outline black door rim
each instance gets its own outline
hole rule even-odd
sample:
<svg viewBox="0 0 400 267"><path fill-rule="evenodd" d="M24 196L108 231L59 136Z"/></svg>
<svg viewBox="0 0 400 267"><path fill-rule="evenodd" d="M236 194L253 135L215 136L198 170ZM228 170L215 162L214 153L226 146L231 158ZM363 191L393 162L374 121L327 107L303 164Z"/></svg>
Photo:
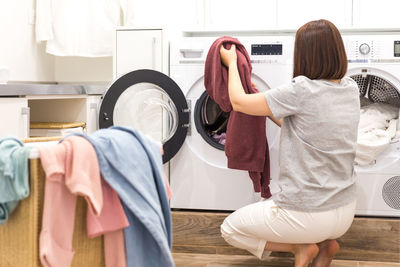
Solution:
<svg viewBox="0 0 400 267"><path fill-rule="evenodd" d="M164 90L169 96L175 105L178 113L178 126L176 131L170 139L163 144L164 153L163 158L163 163L165 163L172 159L182 146L187 135L189 119L188 107L185 96L179 86L168 76L158 71L147 69L143 69L130 72L120 77L112 84L103 97L99 114L99 129L107 128L114 125L114 120L113 115L115 106L122 93L133 85L141 83L148 83L156 85Z"/></svg>

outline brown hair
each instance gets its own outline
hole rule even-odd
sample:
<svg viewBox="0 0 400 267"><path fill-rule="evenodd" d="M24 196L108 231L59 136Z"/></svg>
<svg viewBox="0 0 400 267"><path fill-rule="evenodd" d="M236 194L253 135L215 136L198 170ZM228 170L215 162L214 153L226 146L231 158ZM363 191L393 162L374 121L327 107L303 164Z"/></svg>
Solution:
<svg viewBox="0 0 400 267"><path fill-rule="evenodd" d="M320 20L312 21L307 23L298 29L295 40L293 77L301 75L308 77L310 79L342 79L347 71L347 57L342 38L338 30L334 24L327 20Z"/></svg>

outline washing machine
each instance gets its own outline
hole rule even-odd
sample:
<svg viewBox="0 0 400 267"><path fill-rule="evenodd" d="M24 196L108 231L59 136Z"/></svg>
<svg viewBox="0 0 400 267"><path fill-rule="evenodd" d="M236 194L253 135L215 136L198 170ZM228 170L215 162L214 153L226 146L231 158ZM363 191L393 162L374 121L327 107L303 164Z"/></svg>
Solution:
<svg viewBox="0 0 400 267"><path fill-rule="evenodd" d="M361 35L342 34L346 49L349 62L347 75L353 78L357 83L360 89L360 98L367 98L373 102L378 102L390 104L396 107L400 108L400 34L364 33ZM376 159L368 165L364 166L355 166L355 170L358 177L358 186L356 215L373 216L377 216L400 217L400 143L398 140L392 142L387 149L380 154Z"/></svg>
<svg viewBox="0 0 400 267"><path fill-rule="evenodd" d="M170 42L170 75L154 69L139 69L116 75L116 79L104 95L101 104L99 114L99 128L106 128L113 125L130 126L137 129L163 144L164 153L163 158L164 166L169 165L169 180L173 195L170 204L171 208L178 209L213 210L234 210L261 199L260 193L254 193L253 185L247 171L228 169L223 142L217 141L214 134L222 135L225 130L229 114L224 114L217 105L205 92L203 76L206 56L210 47L217 37L188 37ZM254 37L244 36L239 38L249 52L253 68L252 80L261 92L290 81L292 76L293 60L293 36L268 36ZM271 191L274 192L278 189L274 182L279 176L278 156L280 128L267 119L266 129L270 155ZM119 57L126 64L125 56Z"/></svg>
<svg viewBox="0 0 400 267"><path fill-rule="evenodd" d="M188 132L185 140L176 155L170 161L170 184L174 195L171 200L171 208L178 209L224 210L234 210L256 201L260 200L260 194L255 193L247 171L228 169L224 145L214 137L224 131L229 114L224 114L207 94L204 85L204 66L208 50L217 37L187 37L170 43L170 76L182 90L188 104L189 113ZM249 53L253 68L252 79L260 91L264 91L282 84L290 82L293 69L293 36L262 36L257 37L243 36L238 37ZM270 155L271 177L271 188L273 194L277 189L274 182L279 176L278 156L280 128L267 118L266 129Z"/></svg>
<svg viewBox="0 0 400 267"><path fill-rule="evenodd" d="M164 151L163 157L164 167L169 166L169 180L173 195L170 204L171 208L178 209L211 210L235 210L245 205L261 200L260 193L254 193L253 185L247 171L228 169L223 143L216 140L212 133L223 134L229 114L223 114L216 103L206 94L203 80L206 57L208 50L217 37L184 37L170 42L169 53L169 76L164 69L151 68L157 65L157 39L164 40L151 33L150 38L146 45L142 44L140 49L146 50L142 56L139 50L133 51L129 48L137 38L117 38L114 69L116 79L103 96L99 112L99 128L106 128L114 125L129 126L139 130L162 143ZM238 37L249 53L253 68L252 79L261 92L291 81L293 67L293 36L282 36L272 35L255 37L245 36ZM270 156L271 189L272 193L278 189L274 182L279 176L278 156L280 128L267 119L266 127ZM120 34L131 36L131 32L124 31ZM151 69L141 69L142 65L148 65ZM147 64L135 64L142 61Z"/></svg>

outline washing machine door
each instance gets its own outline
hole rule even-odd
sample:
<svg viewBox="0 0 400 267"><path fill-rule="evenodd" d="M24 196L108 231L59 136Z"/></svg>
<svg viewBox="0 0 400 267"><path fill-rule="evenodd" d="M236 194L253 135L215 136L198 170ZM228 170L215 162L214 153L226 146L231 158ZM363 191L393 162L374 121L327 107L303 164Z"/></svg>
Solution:
<svg viewBox="0 0 400 267"><path fill-rule="evenodd" d="M187 102L183 93L179 86L169 77L161 72L145 69L141 69L126 74L117 79L107 91L103 97L99 114L99 128L107 128L111 126L129 126L145 134L162 143L164 151L163 160L164 163L168 162L179 150L183 144L187 134L189 119L189 112Z"/></svg>

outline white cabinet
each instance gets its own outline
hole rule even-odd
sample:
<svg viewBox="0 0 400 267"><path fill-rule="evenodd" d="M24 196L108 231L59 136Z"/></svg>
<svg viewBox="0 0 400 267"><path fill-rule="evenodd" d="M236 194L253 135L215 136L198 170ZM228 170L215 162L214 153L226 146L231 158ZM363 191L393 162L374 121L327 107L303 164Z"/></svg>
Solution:
<svg viewBox="0 0 400 267"><path fill-rule="evenodd" d="M167 1L159 0L148 0L144 1L136 0L131 0L133 6L132 10L133 14L133 19L126 26L143 27L147 28L152 27L161 27L173 30L175 27L181 30L186 29L197 28L203 24L203 14L204 0L171 0Z"/></svg>
<svg viewBox="0 0 400 267"><path fill-rule="evenodd" d="M353 0L353 26L356 28L400 28L399 12L400 8L400 1L396 0Z"/></svg>
<svg viewBox="0 0 400 267"><path fill-rule="evenodd" d="M28 137L29 133L29 112L28 103L27 99L23 98L15 97L0 97L0 137L3 137L7 135L13 135L22 138Z"/></svg>
<svg viewBox="0 0 400 267"><path fill-rule="evenodd" d="M337 0L333 1L329 0L304 0L300 1L288 0L277 0L277 27L287 29L297 29L304 24L312 20L325 19L329 20L339 28L348 28L352 26L352 1L346 0Z"/></svg>
<svg viewBox="0 0 400 267"><path fill-rule="evenodd" d="M30 122L86 122L86 133L92 133L98 129L98 107L101 99L101 95L33 95L22 97L0 97L0 138L8 135L12 135L21 138L25 138L29 137L29 128Z"/></svg>
<svg viewBox="0 0 400 267"><path fill-rule="evenodd" d="M100 95L91 95L87 96L85 105L86 111L86 131L89 135L99 129L99 122L98 124L99 116L99 111L100 107L101 97Z"/></svg>
<svg viewBox="0 0 400 267"><path fill-rule="evenodd" d="M243 1L221 0L205 0L205 29L210 30L218 29L225 30L259 30L272 29L276 27L276 0L251 0Z"/></svg>
<svg viewBox="0 0 400 267"><path fill-rule="evenodd" d="M166 52L164 52L165 48L163 44L163 31L160 29L120 29L116 31L116 37L114 61L114 78L118 77L131 71L139 69L151 69L163 72L165 68L164 65L168 63L165 57Z"/></svg>
<svg viewBox="0 0 400 267"><path fill-rule="evenodd" d="M399 28L398 12L400 8L400 0L394 0L298 0L249 0L245 1L233 0L172 0L168 1L158 0L150 0L144 1L134 0L134 13L132 25L136 27L161 27L175 31L192 29L217 30L259 30L282 29L297 29L306 22L319 19L326 19L331 21L339 28Z"/></svg>

